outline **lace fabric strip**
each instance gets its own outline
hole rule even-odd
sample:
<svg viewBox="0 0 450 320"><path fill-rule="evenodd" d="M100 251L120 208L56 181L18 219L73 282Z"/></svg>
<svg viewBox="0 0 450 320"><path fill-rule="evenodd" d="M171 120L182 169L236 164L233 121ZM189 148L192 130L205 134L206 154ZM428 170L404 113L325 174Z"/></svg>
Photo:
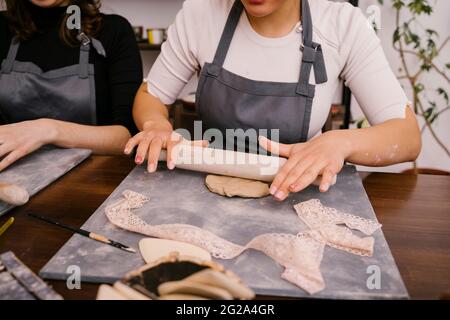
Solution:
<svg viewBox="0 0 450 320"><path fill-rule="evenodd" d="M371 235L377 230L381 228L381 224L377 222L339 211L336 209L323 206L317 198L294 205L294 207L300 219L311 229L319 231L323 239L329 246L355 254L363 256L373 256L374 238L370 237L361 238L353 234L350 229L357 230L367 235Z"/></svg>
<svg viewBox="0 0 450 320"><path fill-rule="evenodd" d="M325 244L352 253L363 255L371 255L373 251L373 238L360 238L352 234L350 230L344 227L335 225L344 223L364 232L375 231L369 220L346 214L342 215L334 209L323 207L317 199L305 206L301 204L295 206L298 216L312 229L295 235L271 233L259 235L244 246L239 245L224 239L208 231L192 225L176 224L150 225L131 211L141 207L150 200L141 194L128 190L123 193L124 198L108 206L105 210L107 216L111 223L123 229L153 237L190 243L209 251L212 256L219 259L232 259L238 256L248 249L261 251L285 268L281 277L303 289L311 295L325 289L325 284L320 270Z"/></svg>

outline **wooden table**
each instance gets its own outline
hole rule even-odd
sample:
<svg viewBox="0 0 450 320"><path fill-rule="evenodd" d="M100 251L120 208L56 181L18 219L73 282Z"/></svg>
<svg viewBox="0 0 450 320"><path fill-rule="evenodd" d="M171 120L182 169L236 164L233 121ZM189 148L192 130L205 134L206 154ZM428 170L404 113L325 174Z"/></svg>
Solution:
<svg viewBox="0 0 450 320"><path fill-rule="evenodd" d="M450 176L405 175L373 173L364 178L364 184L378 218L383 225L383 230L411 297L415 299L437 299L445 292L450 290ZM38 194L26 205L0 218L0 226L12 215L17 219L0 239L0 252L11 250L34 271L38 272L45 264L72 235L67 232L25 216L30 212L40 213L76 226L81 226L87 219L102 203L134 167L130 159L122 157L106 157L94 156L87 160L68 174ZM67 299L92 299L96 297L97 285L82 283L82 290L68 290L62 281L50 281L55 289Z"/></svg>

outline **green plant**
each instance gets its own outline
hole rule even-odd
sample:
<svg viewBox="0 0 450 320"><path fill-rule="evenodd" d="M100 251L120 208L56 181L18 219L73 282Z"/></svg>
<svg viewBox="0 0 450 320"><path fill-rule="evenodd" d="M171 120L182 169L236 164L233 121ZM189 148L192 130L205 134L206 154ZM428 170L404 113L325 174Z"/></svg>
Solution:
<svg viewBox="0 0 450 320"><path fill-rule="evenodd" d="M433 123L445 112L450 110L448 89L450 84L448 73L450 67L450 63L439 66L437 59L450 40L450 36L446 35L446 38L438 45L440 37L437 31L425 27L419 22L418 18L425 15L430 16L433 14L433 7L429 0L390 0L392 7L396 12L395 30L393 34L393 44L394 48L399 54L401 62L401 66L399 79L406 80L411 87L413 94L413 98L412 105L417 115L424 119L422 130L428 129L434 139L437 143L446 153L450 158L450 153L448 148L433 128ZM428 72L435 72L440 75L441 82L437 81L437 86L424 82L423 77ZM408 64L407 55L415 56L414 67ZM436 92L433 98L427 94L431 92ZM384 5L384 0L378 0L380 4ZM407 16L407 19L401 18Z"/></svg>

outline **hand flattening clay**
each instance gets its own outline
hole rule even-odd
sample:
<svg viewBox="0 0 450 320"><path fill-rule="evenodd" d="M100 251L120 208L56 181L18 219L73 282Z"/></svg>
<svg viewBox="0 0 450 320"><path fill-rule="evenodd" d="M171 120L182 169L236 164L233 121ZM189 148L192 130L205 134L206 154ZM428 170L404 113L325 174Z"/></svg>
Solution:
<svg viewBox="0 0 450 320"><path fill-rule="evenodd" d="M239 178L233 177L210 175L206 177L205 183L208 189L212 192L223 196L232 197L236 196L244 198L259 198L267 196L270 194L268 184L263 182Z"/></svg>

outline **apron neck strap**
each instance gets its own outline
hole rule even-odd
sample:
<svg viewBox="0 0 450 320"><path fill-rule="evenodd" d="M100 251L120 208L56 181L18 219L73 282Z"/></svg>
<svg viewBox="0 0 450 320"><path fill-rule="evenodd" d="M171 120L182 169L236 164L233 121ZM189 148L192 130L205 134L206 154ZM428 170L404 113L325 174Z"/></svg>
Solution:
<svg viewBox="0 0 450 320"><path fill-rule="evenodd" d="M301 0L301 7L302 5L301 12L301 17L303 32L303 46L310 46L312 45L313 33L313 26L311 13L310 9L309 2L308 0Z"/></svg>
<svg viewBox="0 0 450 320"><path fill-rule="evenodd" d="M223 67L228 51L241 15L244 9L243 3L239 0L235 0L235 2L231 10L229 15L216 52L213 62L217 67ZM302 0L302 6L301 11L302 15L303 35L303 46L312 46L312 35L313 31L312 20L310 9L309 2L308 0Z"/></svg>
<svg viewBox="0 0 450 320"><path fill-rule="evenodd" d="M106 58L106 52L101 42L96 39L92 37L88 37L85 33L80 33L77 38L80 42L80 51L79 70L79 74L80 78L87 78L89 75L89 60L90 50L91 44L98 54Z"/></svg>
<svg viewBox="0 0 450 320"><path fill-rule="evenodd" d="M302 66L299 79L297 93L309 96L314 94L309 88L309 77L313 67L315 75L316 83L319 84L327 82L327 74L321 45L313 42L313 25L310 7L308 0L301 0L301 16L303 31L303 42L301 46L303 53ZM245 8L240 0L236 0L230 12L221 37L213 62L213 68L208 71L212 73L219 73L218 69L223 67L227 54L242 13Z"/></svg>
<svg viewBox="0 0 450 320"><path fill-rule="evenodd" d="M12 72L17 55L20 44L20 42L17 37L13 37L10 46L7 57L2 64L1 68L1 72L7 74ZM80 45L79 68L79 78L88 78L89 74L89 62L90 44L89 43ZM105 52L100 42L94 39L95 41L94 45L101 55L106 56Z"/></svg>
<svg viewBox="0 0 450 320"><path fill-rule="evenodd" d="M3 64L1 69L2 73L10 73L13 69L20 43L17 37L13 37L13 38L11 42L8 54Z"/></svg>
<svg viewBox="0 0 450 320"><path fill-rule="evenodd" d="M80 48L79 67L78 65L79 71L79 77L83 79L84 79L89 77L89 62L90 44L88 43L86 44L82 44L81 43Z"/></svg>
<svg viewBox="0 0 450 320"><path fill-rule="evenodd" d="M300 48L303 52L300 75L296 93L311 98L313 98L315 94L315 86L309 83L311 71L314 69L315 82L318 84L324 83L328 81L322 49L320 44L313 42L313 25L311 12L308 0L302 0L302 13L303 35L303 42Z"/></svg>
<svg viewBox="0 0 450 320"><path fill-rule="evenodd" d="M234 33L240 19L240 17L244 9L244 7L241 0L236 0L231 10L229 15L223 32L213 61L213 64L219 67L223 67L230 45L234 35Z"/></svg>

